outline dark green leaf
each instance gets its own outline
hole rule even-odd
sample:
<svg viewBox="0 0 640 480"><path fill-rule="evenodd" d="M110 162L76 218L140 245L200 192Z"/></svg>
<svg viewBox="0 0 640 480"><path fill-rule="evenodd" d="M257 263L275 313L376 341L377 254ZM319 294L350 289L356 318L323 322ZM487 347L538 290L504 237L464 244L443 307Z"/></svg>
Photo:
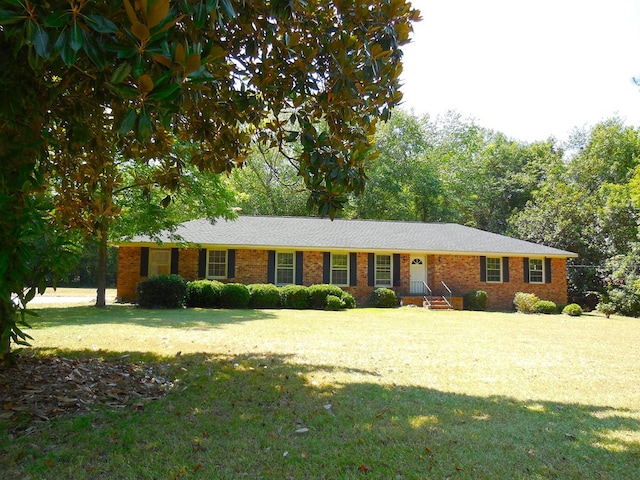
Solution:
<svg viewBox="0 0 640 480"><path fill-rule="evenodd" d="M84 18L86 19L86 24L93 30L99 33L116 33L118 30L117 26L110 20L105 17L101 15L88 15Z"/></svg>
<svg viewBox="0 0 640 480"><path fill-rule="evenodd" d="M59 28L67 24L70 18L70 10L64 10L62 11L58 11L52 13L46 17L44 22L45 26L52 28Z"/></svg>
<svg viewBox="0 0 640 480"><path fill-rule="evenodd" d="M127 62L122 62L113 72L110 79L110 83L116 84L121 82L125 80L131 71L131 65Z"/></svg>
<svg viewBox="0 0 640 480"><path fill-rule="evenodd" d="M168 101L166 102L171 102L177 98L181 94L182 90L180 83L173 83L162 89L154 89L153 94L149 95L149 99Z"/></svg>
<svg viewBox="0 0 640 480"><path fill-rule="evenodd" d="M111 84L109 85L111 90L118 94L121 98L126 99L133 99L137 98L139 94L137 90L127 85Z"/></svg>
<svg viewBox="0 0 640 480"><path fill-rule="evenodd" d="M47 58L51 55L52 46L51 45L48 33L41 25L37 25L35 30L34 45L36 52L40 57Z"/></svg>
<svg viewBox="0 0 640 480"><path fill-rule="evenodd" d="M76 60L77 56L77 52L72 49L69 45L69 42L65 42L60 52L61 57L64 63L68 66L72 65Z"/></svg>
<svg viewBox="0 0 640 480"><path fill-rule="evenodd" d="M207 17L207 13L205 5L200 2L195 8L193 19L194 25L199 30L203 28L205 24Z"/></svg>
<svg viewBox="0 0 640 480"><path fill-rule="evenodd" d="M83 31L79 23L76 20L71 26L70 30L69 39L69 45L71 49L77 52L82 48L84 42L84 38Z"/></svg>
<svg viewBox="0 0 640 480"><path fill-rule="evenodd" d="M118 130L118 134L121 136L124 136L131 131L135 122L137 118L137 112L132 109L125 116L122 121Z"/></svg>
<svg viewBox="0 0 640 480"><path fill-rule="evenodd" d="M143 110L138 120L138 127L137 131L139 139L144 142L150 140L152 133L152 125L151 120L147 112Z"/></svg>
<svg viewBox="0 0 640 480"><path fill-rule="evenodd" d="M220 3L224 11L229 19L232 19L236 17L236 13L230 1L231 0L220 0L219 4Z"/></svg>
<svg viewBox="0 0 640 480"><path fill-rule="evenodd" d="M92 37L88 36L84 40L83 49L84 51L92 62L99 70L103 70L106 66L106 60L104 56L102 51Z"/></svg>
<svg viewBox="0 0 640 480"><path fill-rule="evenodd" d="M9 25L18 23L22 21L28 17L16 14L16 12L7 10L0 10L0 25Z"/></svg>

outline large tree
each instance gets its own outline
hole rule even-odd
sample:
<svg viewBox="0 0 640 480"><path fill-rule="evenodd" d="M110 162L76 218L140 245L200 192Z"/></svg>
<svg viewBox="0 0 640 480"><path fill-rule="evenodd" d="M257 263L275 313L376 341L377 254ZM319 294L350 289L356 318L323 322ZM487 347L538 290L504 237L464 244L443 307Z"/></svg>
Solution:
<svg viewBox="0 0 640 480"><path fill-rule="evenodd" d="M227 0L121 0L52 0L45 2L6 0L0 10L0 95L0 191L5 206L2 235L3 251L10 252L12 263L0 266L3 278L0 293L0 362L8 360L18 307L11 300L12 294L19 294L34 281L19 273L24 270L16 251L26 248L16 230L24 227L27 209L40 218L47 209L32 204L31 197L42 190L44 171L59 178L85 164L89 182L99 177L115 150L128 159L159 166L154 183L177 189L184 169L184 160L170 154L176 139L193 142L198 152L191 160L202 171L227 172L244 162L252 137L278 146L299 141L302 147L297 159L299 171L320 214L334 215L350 193L363 190L365 165L370 153L370 137L379 118L387 119L400 98L401 46L409 41L411 23L420 17L405 0L331 1L307 0L258 0L250 2ZM58 163L61 153L68 160Z"/></svg>

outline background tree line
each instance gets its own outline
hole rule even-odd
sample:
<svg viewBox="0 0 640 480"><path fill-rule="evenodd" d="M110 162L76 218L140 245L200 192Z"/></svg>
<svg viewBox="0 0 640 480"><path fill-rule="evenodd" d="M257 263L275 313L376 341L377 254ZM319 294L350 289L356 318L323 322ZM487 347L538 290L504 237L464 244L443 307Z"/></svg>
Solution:
<svg viewBox="0 0 640 480"><path fill-rule="evenodd" d="M459 223L497 233L521 238L578 253L578 259L570 259L568 267L570 299L591 308L599 301L611 301L622 314L640 316L640 245L637 240L640 205L640 131L617 118L608 119L588 128L576 129L566 142L552 138L530 143L514 140L452 112L442 117L431 118L396 109L388 122L378 125L374 143L378 156L368 164L366 187L360 196L351 196L340 215L347 218ZM244 214L271 215L307 215L306 194L296 168L276 152L255 147L245 168L232 172L228 186L236 192L237 204Z"/></svg>

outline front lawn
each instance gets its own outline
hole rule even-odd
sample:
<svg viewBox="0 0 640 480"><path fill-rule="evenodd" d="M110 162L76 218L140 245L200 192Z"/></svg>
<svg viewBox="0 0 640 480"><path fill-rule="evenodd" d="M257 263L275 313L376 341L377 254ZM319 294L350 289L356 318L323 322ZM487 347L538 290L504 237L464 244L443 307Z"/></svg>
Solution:
<svg viewBox="0 0 640 480"><path fill-rule="evenodd" d="M281 310L196 310L162 311L115 306L103 311L85 307L43 308L32 332L37 355L60 355L66 358L98 357L110 361L144 362L172 380L174 386L165 398L114 408L103 406L83 414L69 414L29 429L17 428L26 418L12 415L9 407L0 418L0 471L11 472L11 478L145 479L168 478L293 478L345 479L356 478L518 478L527 479L560 478L601 479L636 478L640 469L640 322L635 319L589 315L578 317L466 312L434 312L417 308L352 310L340 312Z"/></svg>

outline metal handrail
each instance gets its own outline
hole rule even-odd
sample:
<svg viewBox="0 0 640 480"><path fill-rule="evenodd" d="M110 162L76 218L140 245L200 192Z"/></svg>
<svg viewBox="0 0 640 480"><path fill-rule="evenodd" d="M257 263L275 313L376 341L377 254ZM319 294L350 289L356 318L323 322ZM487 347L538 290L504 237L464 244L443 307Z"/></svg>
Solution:
<svg viewBox="0 0 640 480"><path fill-rule="evenodd" d="M448 301L444 294L442 297L445 302L446 302L450 309L451 307L452 309L452 302L451 304L452 298L452 292L451 290L444 281L441 281L441 283L447 291L449 294L449 298Z"/></svg>
<svg viewBox="0 0 640 480"><path fill-rule="evenodd" d="M432 294L432 290L431 289L425 281L422 281L424 289L424 293L423 297L425 302L427 305L427 307L431 307L431 302L429 298Z"/></svg>

